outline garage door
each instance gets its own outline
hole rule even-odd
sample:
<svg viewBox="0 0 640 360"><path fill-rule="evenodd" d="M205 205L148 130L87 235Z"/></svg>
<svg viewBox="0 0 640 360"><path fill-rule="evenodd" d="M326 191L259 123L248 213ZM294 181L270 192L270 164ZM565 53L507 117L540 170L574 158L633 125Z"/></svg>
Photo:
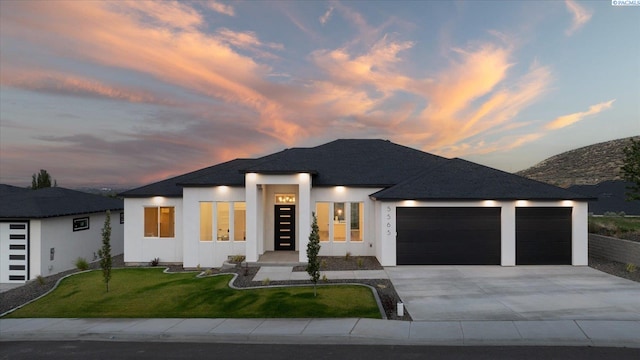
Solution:
<svg viewBox="0 0 640 360"><path fill-rule="evenodd" d="M499 265L501 261L501 243L500 208L486 207L479 208L475 207L398 207L396 213L397 238L396 249L397 265L404 265Z"/></svg>
<svg viewBox="0 0 640 360"><path fill-rule="evenodd" d="M28 280L28 223L24 222L2 222L0 225L0 282L5 283L22 283Z"/></svg>
<svg viewBox="0 0 640 360"><path fill-rule="evenodd" d="M516 265L571 265L572 215L572 208L568 207L517 207L516 212Z"/></svg>

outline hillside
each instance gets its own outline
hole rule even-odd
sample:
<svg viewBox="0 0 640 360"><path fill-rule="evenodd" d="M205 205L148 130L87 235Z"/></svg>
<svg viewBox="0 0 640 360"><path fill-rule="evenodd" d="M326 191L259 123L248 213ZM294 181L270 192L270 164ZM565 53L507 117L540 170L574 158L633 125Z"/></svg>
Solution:
<svg viewBox="0 0 640 360"><path fill-rule="evenodd" d="M609 180L620 180L620 168L624 160L623 148L629 144L630 137L600 143L565 152L547 159L529 168L516 173L526 177L566 188L572 185L594 185ZM640 140L640 136L634 136L634 140Z"/></svg>

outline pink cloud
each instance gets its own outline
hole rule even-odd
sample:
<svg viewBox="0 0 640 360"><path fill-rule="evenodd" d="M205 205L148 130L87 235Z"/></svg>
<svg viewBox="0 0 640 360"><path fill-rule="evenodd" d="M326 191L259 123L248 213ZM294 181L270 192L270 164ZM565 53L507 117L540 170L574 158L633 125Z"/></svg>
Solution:
<svg viewBox="0 0 640 360"><path fill-rule="evenodd" d="M230 16L235 16L235 11L233 6L225 4L223 4L217 1L211 0L208 3L209 8L219 13Z"/></svg>
<svg viewBox="0 0 640 360"><path fill-rule="evenodd" d="M131 70L150 75L167 83L217 99L223 100L255 111L261 121L258 129L286 143L292 138L306 133L300 125L285 119L280 112L281 106L254 89L268 87L264 80L270 72L270 68L236 52L227 45L224 38L206 34L194 28L199 18L181 4L171 3L158 11L147 10L147 6L129 3L75 2L61 2L39 3L35 6L29 2L10 3L2 15L7 27L18 29L16 35L33 43L63 51L66 55L103 65ZM167 25L171 28L162 27L166 12L177 7L179 19ZM149 22L141 14L150 16L153 21ZM105 27L98 24L110 24ZM245 41L251 38L244 36Z"/></svg>
<svg viewBox="0 0 640 360"><path fill-rule="evenodd" d="M544 127L549 130L554 130L563 128L571 125L582 120L584 117L592 115L597 114L612 107L612 106L615 101L615 99L609 101L600 103L590 106L588 110L583 112L578 112L566 115L561 116L555 119L551 122Z"/></svg>
<svg viewBox="0 0 640 360"><path fill-rule="evenodd" d="M13 145L3 148L3 154L23 154L35 158L45 153L60 153L60 166L74 174L73 163L109 177L97 167L110 165L133 170L128 173L137 182L146 182L240 156L260 155L281 145L308 144L309 140L367 136L386 138L447 156L505 151L540 138L544 133L534 132L514 137L505 135L506 130L522 127L523 123L515 121L520 113L544 94L552 80L550 68L534 62L522 75L514 74L516 41L494 32L495 40L449 49L440 69L416 76L404 65L417 42L380 34L388 22L376 28L368 24L362 15L339 3L327 17L338 14L349 20L360 31L356 38L338 47L313 50L307 58L314 67L308 73L292 75L286 82L273 82L274 70L261 60L279 59L269 51L282 51L285 45L263 41L258 33L220 28L212 33L205 32L204 18L186 3L174 2L61 2L50 3L12 2L3 5L3 28L14 38L49 50L61 57L87 62L108 69L119 69L149 77L189 94L197 94L187 105L173 103L160 93L59 71L29 69L12 64L18 71L2 72L2 85L50 93L107 98L137 103L170 104L173 111L153 113L156 125L181 124L179 129L160 131L161 126L141 124L136 133L117 134L99 141L86 134L41 138L39 146L30 148ZM236 15L231 6L213 2L208 5L229 16ZM76 155L93 142L92 163L81 159ZM498 140L480 142L477 137L489 133ZM22 166L8 156L12 166Z"/></svg>
<svg viewBox="0 0 640 360"><path fill-rule="evenodd" d="M1 85L19 88L27 90L55 94L61 94L113 99L136 103L145 103L163 105L179 105L177 101L166 96L161 96L142 89L135 89L124 86L110 85L97 80L73 75L48 71L29 69L16 70L6 66L1 70L0 83Z"/></svg>
<svg viewBox="0 0 640 360"><path fill-rule="evenodd" d="M566 30L566 35L569 36L573 35L576 31L583 27L591 18L593 14L591 11L580 5L576 1L572 0L565 0L565 4L567 9L572 15L572 22L571 27Z"/></svg>

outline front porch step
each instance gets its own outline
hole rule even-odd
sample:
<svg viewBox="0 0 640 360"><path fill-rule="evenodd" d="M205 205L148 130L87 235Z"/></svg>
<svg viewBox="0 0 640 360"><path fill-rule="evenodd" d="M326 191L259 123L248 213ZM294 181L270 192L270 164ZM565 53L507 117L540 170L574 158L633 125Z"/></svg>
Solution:
<svg viewBox="0 0 640 360"><path fill-rule="evenodd" d="M242 266L256 267L290 267L301 266L305 266L308 264L305 262L264 262L258 261L256 262L244 262L243 261Z"/></svg>
<svg viewBox="0 0 640 360"><path fill-rule="evenodd" d="M249 266L290 266L288 267L304 265L308 263L299 261L299 252L295 251L268 251L263 254L259 256L258 262L250 262L246 264Z"/></svg>

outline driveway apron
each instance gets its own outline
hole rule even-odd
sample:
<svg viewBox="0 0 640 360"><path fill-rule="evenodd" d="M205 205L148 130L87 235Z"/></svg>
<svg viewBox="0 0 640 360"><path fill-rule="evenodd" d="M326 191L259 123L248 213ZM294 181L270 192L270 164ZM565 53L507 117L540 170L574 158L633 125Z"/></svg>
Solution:
<svg viewBox="0 0 640 360"><path fill-rule="evenodd" d="M570 320L640 320L640 283L613 276L588 267L560 266L523 266L511 267L489 266L398 266L385 268L396 290L414 321L427 320Z"/></svg>

